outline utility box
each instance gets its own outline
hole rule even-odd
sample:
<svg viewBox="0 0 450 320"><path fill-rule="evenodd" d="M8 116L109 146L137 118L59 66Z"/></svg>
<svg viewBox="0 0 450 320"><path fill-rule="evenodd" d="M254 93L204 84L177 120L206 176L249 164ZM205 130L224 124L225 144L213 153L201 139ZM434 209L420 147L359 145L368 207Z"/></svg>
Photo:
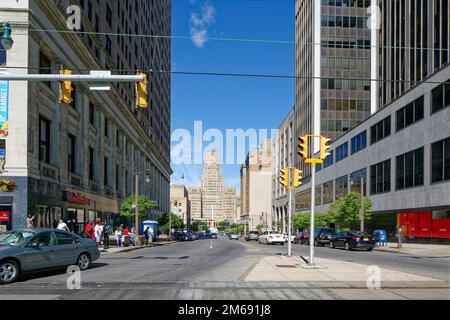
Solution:
<svg viewBox="0 0 450 320"><path fill-rule="evenodd" d="M146 220L148 221L143 221L141 225L141 235L143 235L148 226L151 236L152 241L155 242L157 241L159 230L159 223L155 221L154 221Z"/></svg>

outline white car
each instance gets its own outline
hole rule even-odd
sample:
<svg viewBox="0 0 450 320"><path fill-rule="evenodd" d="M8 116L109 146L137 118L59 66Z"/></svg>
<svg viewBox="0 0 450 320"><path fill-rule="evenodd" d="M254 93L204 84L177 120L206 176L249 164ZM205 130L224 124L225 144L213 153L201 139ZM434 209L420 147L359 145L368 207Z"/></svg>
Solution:
<svg viewBox="0 0 450 320"><path fill-rule="evenodd" d="M265 231L259 238L258 242L261 244L268 244L266 245L273 244L279 244L283 245L285 244L285 240L283 235L275 231Z"/></svg>
<svg viewBox="0 0 450 320"><path fill-rule="evenodd" d="M284 238L286 243L288 242L289 235L288 234L284 234ZM291 243L294 243L295 236L291 234Z"/></svg>

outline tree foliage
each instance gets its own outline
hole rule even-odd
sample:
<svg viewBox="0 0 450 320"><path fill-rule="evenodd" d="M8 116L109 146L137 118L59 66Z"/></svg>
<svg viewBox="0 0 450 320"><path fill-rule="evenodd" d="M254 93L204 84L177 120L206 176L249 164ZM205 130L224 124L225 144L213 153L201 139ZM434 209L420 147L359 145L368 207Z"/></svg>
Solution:
<svg viewBox="0 0 450 320"><path fill-rule="evenodd" d="M310 226L311 215L310 212L304 212L306 213L301 213L294 215L293 220L293 225L296 230L305 230L309 228ZM315 217L315 221L314 225L317 227L324 227L329 225L334 222L334 216L330 213L321 213L317 212L314 216Z"/></svg>
<svg viewBox="0 0 450 320"><path fill-rule="evenodd" d="M164 213L159 219L158 221L160 226L163 230L168 230L169 228L169 213ZM178 216L179 215L173 214L175 213L170 213L171 217L171 228L174 229L180 229L182 226L182 222Z"/></svg>
<svg viewBox="0 0 450 320"><path fill-rule="evenodd" d="M331 204L331 209L330 213L335 217L335 221L340 227L349 228L357 228L360 222L359 212L361 207L361 197L359 193L353 192L345 197L343 197ZM364 217L365 221L371 221L371 213L372 203L369 197L364 197L364 209L365 213Z"/></svg>
<svg viewBox="0 0 450 320"><path fill-rule="evenodd" d="M141 218L146 218L153 208L154 209L158 207L157 201L152 200L144 195L141 195L139 199L139 213ZM124 200L121 205L120 212L121 212L121 216L126 217L134 217L135 215L135 211L131 209L134 202L135 204L135 196L130 196Z"/></svg>

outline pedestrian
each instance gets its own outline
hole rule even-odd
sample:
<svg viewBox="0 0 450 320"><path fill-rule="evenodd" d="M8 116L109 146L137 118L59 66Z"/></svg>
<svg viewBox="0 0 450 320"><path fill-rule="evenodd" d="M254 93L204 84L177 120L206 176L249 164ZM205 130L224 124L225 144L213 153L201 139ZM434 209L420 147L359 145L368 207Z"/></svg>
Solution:
<svg viewBox="0 0 450 320"><path fill-rule="evenodd" d="M128 227L129 226L125 226L124 231L123 229L122 242L124 245L126 242L126 237L130 237L130 233Z"/></svg>
<svg viewBox="0 0 450 320"><path fill-rule="evenodd" d="M63 230L69 232L70 232L70 231L66 223L61 219L60 218L59 223L57 227L58 230Z"/></svg>
<svg viewBox="0 0 450 320"><path fill-rule="evenodd" d="M104 222L103 233L103 237L104 249L109 249L109 238L111 231L111 226L106 222L105 224Z"/></svg>
<svg viewBox="0 0 450 320"><path fill-rule="evenodd" d="M85 232L88 237L94 240L95 240L95 239L94 222L92 221L88 223L85 228Z"/></svg>
<svg viewBox="0 0 450 320"><path fill-rule="evenodd" d="M147 226L144 232L145 240L145 244L148 245L149 245L150 233L150 228L151 227Z"/></svg>
<svg viewBox="0 0 450 320"><path fill-rule="evenodd" d="M78 221L76 218L72 220L73 226L73 232L78 235L79 233L79 226Z"/></svg>
<svg viewBox="0 0 450 320"><path fill-rule="evenodd" d="M34 218L35 218L33 214L33 216L30 214L29 214L26 220L27 228L30 229L34 228Z"/></svg>
<svg viewBox="0 0 450 320"><path fill-rule="evenodd" d="M101 244L103 233L103 227L100 220L97 220L96 223L94 230L95 234L95 238L97 245L98 249L101 245Z"/></svg>
<svg viewBox="0 0 450 320"><path fill-rule="evenodd" d="M117 227L115 232L115 236L117 243L117 247L122 247L122 233L120 229L120 227Z"/></svg>

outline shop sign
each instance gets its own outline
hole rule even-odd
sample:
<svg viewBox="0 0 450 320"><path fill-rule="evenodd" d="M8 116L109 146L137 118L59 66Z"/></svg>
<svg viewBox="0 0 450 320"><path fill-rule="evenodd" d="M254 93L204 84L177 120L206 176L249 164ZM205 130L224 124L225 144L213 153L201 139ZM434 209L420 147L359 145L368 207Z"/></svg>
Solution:
<svg viewBox="0 0 450 320"><path fill-rule="evenodd" d="M88 205L88 207L91 203L91 200L81 193L63 191L63 201L71 203L86 205Z"/></svg>
<svg viewBox="0 0 450 320"><path fill-rule="evenodd" d="M3 211L1 212L0 213L0 222L9 222L10 218L10 213L7 211Z"/></svg>

